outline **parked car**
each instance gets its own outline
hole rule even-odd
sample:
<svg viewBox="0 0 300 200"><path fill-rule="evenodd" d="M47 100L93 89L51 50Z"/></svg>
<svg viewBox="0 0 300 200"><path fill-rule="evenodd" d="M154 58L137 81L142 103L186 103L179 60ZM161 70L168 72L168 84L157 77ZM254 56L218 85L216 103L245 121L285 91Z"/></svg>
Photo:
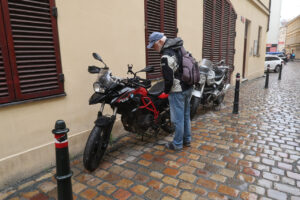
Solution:
<svg viewBox="0 0 300 200"><path fill-rule="evenodd" d="M271 71L278 72L279 72L281 66L283 66L284 62L280 57L271 55L267 55L265 58L265 62L264 69L266 71L268 66L269 66Z"/></svg>

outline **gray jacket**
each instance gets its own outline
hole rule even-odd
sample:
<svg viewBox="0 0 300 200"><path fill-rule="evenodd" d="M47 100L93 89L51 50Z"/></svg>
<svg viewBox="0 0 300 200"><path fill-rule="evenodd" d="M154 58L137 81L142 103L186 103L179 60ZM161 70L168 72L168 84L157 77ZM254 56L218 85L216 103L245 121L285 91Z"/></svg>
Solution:
<svg viewBox="0 0 300 200"><path fill-rule="evenodd" d="M181 38L175 38L173 39L167 39L164 45L161 50L162 57L161 58L161 63L162 71L165 83L165 88L164 92L168 94L168 93L173 92L181 92L191 87L186 85L181 81L182 71L179 61L177 51L180 51L180 49L183 45L183 42Z"/></svg>

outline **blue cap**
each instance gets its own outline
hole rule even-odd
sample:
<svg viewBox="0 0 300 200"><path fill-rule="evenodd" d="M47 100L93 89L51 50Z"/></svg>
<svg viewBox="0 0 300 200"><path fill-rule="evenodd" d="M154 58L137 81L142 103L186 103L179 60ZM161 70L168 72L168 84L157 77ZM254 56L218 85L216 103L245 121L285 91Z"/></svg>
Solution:
<svg viewBox="0 0 300 200"><path fill-rule="evenodd" d="M155 42L156 42L162 38L163 38L164 34L159 32L153 32L149 37L149 44L147 46L148 49L152 48Z"/></svg>

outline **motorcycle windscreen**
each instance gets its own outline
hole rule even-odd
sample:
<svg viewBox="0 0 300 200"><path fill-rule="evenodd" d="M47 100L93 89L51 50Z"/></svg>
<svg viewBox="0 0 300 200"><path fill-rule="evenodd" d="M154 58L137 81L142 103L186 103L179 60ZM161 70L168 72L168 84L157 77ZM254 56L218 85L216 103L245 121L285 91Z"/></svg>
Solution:
<svg viewBox="0 0 300 200"><path fill-rule="evenodd" d="M112 78L111 79L111 74L109 70L104 69L100 69L102 70L100 71L98 77L98 81L101 87L106 88L106 89L109 88L110 88L110 87L114 82Z"/></svg>

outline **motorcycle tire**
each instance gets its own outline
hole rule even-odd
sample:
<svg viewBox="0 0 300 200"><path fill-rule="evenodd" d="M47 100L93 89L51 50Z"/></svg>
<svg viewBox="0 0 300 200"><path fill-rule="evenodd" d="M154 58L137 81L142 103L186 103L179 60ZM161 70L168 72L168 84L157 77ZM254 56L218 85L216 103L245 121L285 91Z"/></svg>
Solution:
<svg viewBox="0 0 300 200"><path fill-rule="evenodd" d="M108 145L109 141L110 140L104 141L104 132L103 128L95 125L90 134L86 144L83 156L83 162L85 169L86 169L91 172L95 170L99 165L101 160L103 157Z"/></svg>
<svg viewBox="0 0 300 200"><path fill-rule="evenodd" d="M274 71L277 73L279 73L280 69L280 65L278 65L276 66Z"/></svg>
<svg viewBox="0 0 300 200"><path fill-rule="evenodd" d="M218 106L219 105L224 101L225 94L221 94L218 98L214 103L214 104Z"/></svg>
<svg viewBox="0 0 300 200"><path fill-rule="evenodd" d="M190 103L190 119L192 120L196 114L197 112L198 107L201 101L201 98L193 96L192 97Z"/></svg>

